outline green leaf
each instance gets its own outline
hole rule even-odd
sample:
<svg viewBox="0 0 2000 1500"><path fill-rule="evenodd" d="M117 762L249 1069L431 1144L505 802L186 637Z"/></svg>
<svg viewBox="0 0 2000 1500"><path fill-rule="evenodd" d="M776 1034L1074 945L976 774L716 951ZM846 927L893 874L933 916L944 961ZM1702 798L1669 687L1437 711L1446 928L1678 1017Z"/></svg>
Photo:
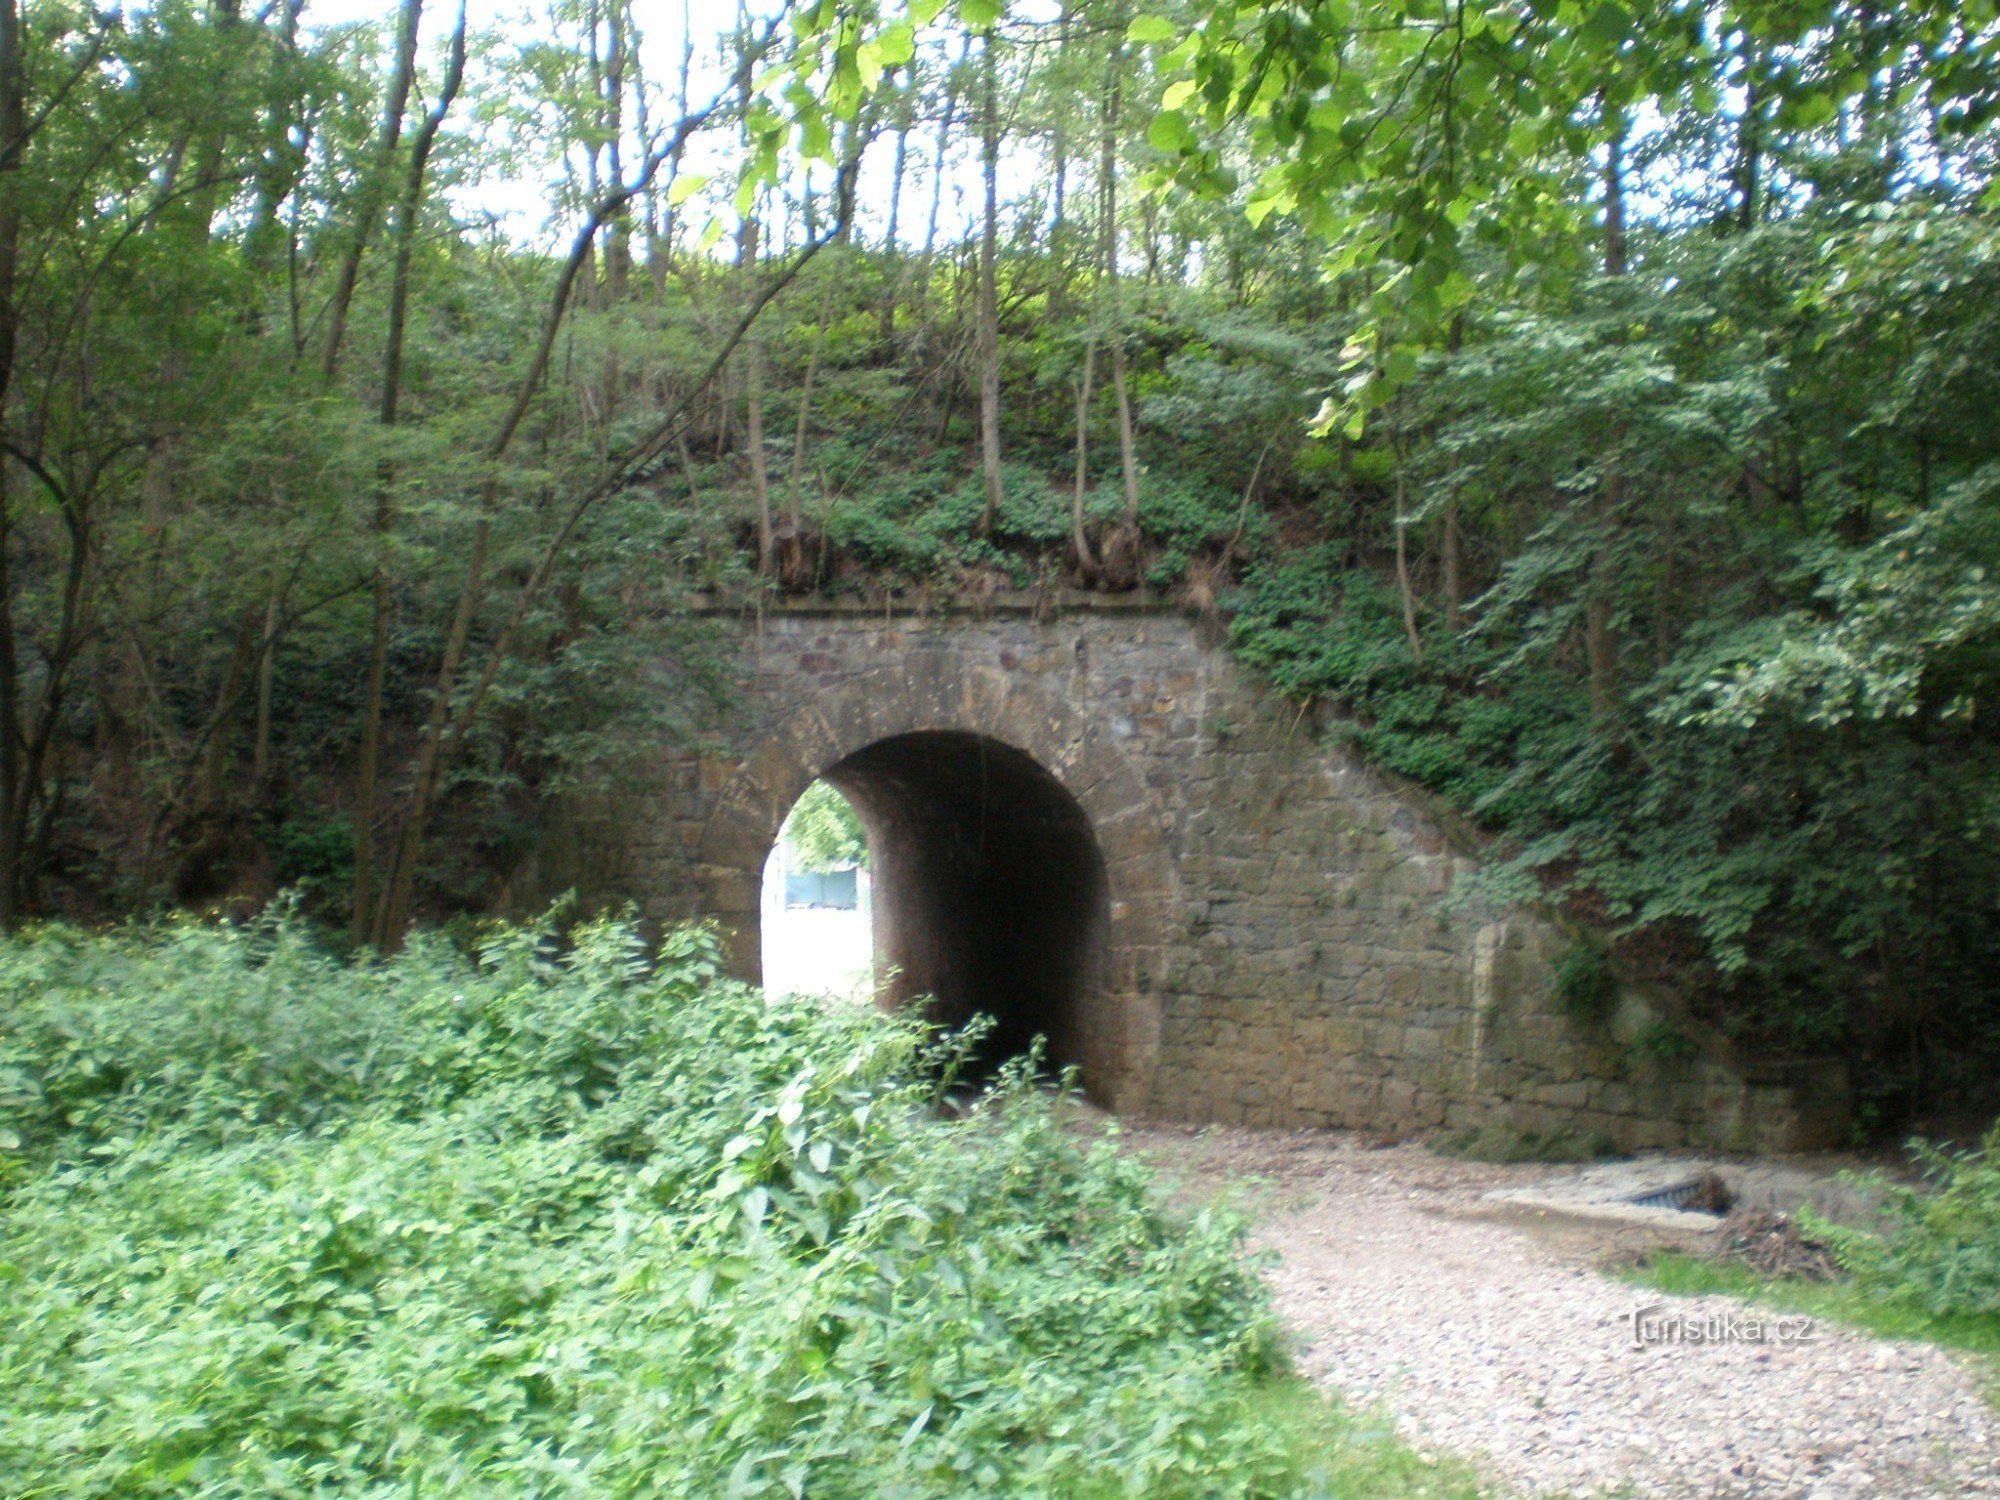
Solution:
<svg viewBox="0 0 2000 1500"><path fill-rule="evenodd" d="M1614 0L1605 0L1593 13L1580 34L1585 41L1599 48L1612 49L1621 45L1632 33L1634 25L1632 14Z"/></svg>
<svg viewBox="0 0 2000 1500"><path fill-rule="evenodd" d="M1193 138L1185 118L1179 111L1169 109L1158 112L1147 129L1147 141L1156 149L1169 153L1177 153L1193 145Z"/></svg>
<svg viewBox="0 0 2000 1500"><path fill-rule="evenodd" d="M1175 40L1181 33L1182 28L1167 18L1155 15L1142 15L1133 19L1127 28L1126 38L1128 42L1143 45L1164 43Z"/></svg>
<svg viewBox="0 0 2000 1500"><path fill-rule="evenodd" d="M885 65L879 44L872 40L863 44L855 51L854 72L861 92L867 92L875 89L884 73Z"/></svg>
<svg viewBox="0 0 2000 1500"><path fill-rule="evenodd" d="M1791 98L1780 113L1784 123L1794 129L1811 130L1829 123L1838 116L1838 104L1830 94L1822 91Z"/></svg>
<svg viewBox="0 0 2000 1500"><path fill-rule="evenodd" d="M881 61L885 66L894 67L908 63L914 55L915 49L914 27L909 19L895 23L884 29L874 41Z"/></svg>
<svg viewBox="0 0 2000 1500"><path fill-rule="evenodd" d="M800 120L800 152L809 159L826 160L832 157L833 139L831 128L824 114L816 108Z"/></svg>

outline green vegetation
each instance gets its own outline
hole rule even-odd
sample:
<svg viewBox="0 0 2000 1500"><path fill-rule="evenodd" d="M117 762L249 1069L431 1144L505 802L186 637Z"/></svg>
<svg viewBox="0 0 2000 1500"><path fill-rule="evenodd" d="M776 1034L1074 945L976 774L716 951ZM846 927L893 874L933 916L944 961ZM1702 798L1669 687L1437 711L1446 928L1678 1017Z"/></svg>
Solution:
<svg viewBox="0 0 2000 1500"><path fill-rule="evenodd" d="M1951 1150L1917 1142L1912 1145L1926 1178L1922 1190L1897 1189L1889 1199L1886 1227L1880 1236L1821 1226L1843 1264L1854 1274L1856 1285L1884 1302L1911 1308L1937 1318L1981 1321L2000 1344L2000 1126L1977 1149Z"/></svg>
<svg viewBox="0 0 2000 1500"><path fill-rule="evenodd" d="M796 867L808 871L826 871L866 865L868 856L865 834L850 804L825 781L815 781L792 808L780 830L780 838L792 855Z"/></svg>
<svg viewBox="0 0 2000 1500"><path fill-rule="evenodd" d="M493 933L475 962L420 925L475 930L530 861L553 806L655 774L662 741L695 742L733 693L695 594L758 606L789 594L915 603L1152 587L1225 622L1235 652L1384 768L1450 799L1493 840L1481 891L1558 902L1594 934L1562 967L1564 1002L1600 1021L1617 974L1659 980L1753 1053L1836 1052L1855 1062L1869 1120L1996 1100L2000 1015L2000 19L1992 0L1628 6L1620 0L1318 3L783 0L695 36L646 35L630 0L551 0L531 20L407 0L375 24L320 25L310 2L0 0L0 929L28 934L0 950L0 1473L42 1493L713 1492L1113 1494L1463 1491L1286 1384L1228 1226L1168 1223L1115 1154L1078 1154L1020 1083L961 1125L933 1119L916 1030L777 1006L719 980L698 936L643 960L625 928ZM1991 1145L1875 1241L1845 1242L1858 1296L1915 1319L1991 1319L1997 1244ZM168 905L252 913L287 887L356 961L322 952L303 924L74 930ZM1585 1151L1561 1136L1465 1143L1490 1153ZM830 860L854 835L831 817L808 840ZM1691 1045L1665 1026L1634 1043L1657 1056Z"/></svg>
<svg viewBox="0 0 2000 1500"><path fill-rule="evenodd" d="M1642 265L1566 293L1560 312L1528 306L1467 324L1460 349L1426 361L1389 408L1414 429L1405 458L1426 537L1493 558L1483 595L1418 597L1407 619L1397 588L1337 545L1275 557L1246 581L1232 625L1238 648L1293 694L1332 699L1353 714L1356 742L1380 763L1452 797L1506 839L1482 883L1498 895L1554 894L1616 935L1627 963L1674 982L1714 1021L1754 1046L1847 1051L1865 1061L1864 1084L1894 1106L1952 1087L1977 1090L1995 1035L1991 906L2000 884L1991 706L2000 683L1988 624L1998 537L1989 428L1953 417L1964 387L1899 375L1878 335L1887 326L1966 356L1965 380L2000 373L2000 321L1956 289L1995 275L1992 232L1931 204L1907 203L1859 220L1818 207L1742 236L1659 234ZM1786 483L1773 489L1752 452L1778 454ZM1434 578L1465 577L1471 564L1444 557ZM1589 611L1599 597L1608 611L1600 644Z"/></svg>
<svg viewBox="0 0 2000 1500"><path fill-rule="evenodd" d="M1928 1313L1902 1300L1889 1300L1850 1281L1824 1282L1796 1276L1772 1276L1742 1265L1674 1252L1654 1253L1628 1272L1630 1280L1671 1296L1719 1295L1736 1297L1786 1312L1800 1313L1852 1327L1883 1338L1918 1340L1995 1359L1996 1380L2000 1380L2000 1324L1989 1318Z"/></svg>
<svg viewBox="0 0 2000 1500"><path fill-rule="evenodd" d="M306 927L287 919L235 930L176 923L97 936L46 928L0 947L0 1467L11 1495L573 1494L578 1495L1466 1495L1475 1488L1309 1395L1282 1375L1262 1294L1225 1219L1164 1217L1143 1172L1110 1141L1079 1148L1038 1091L1016 1079L958 1122L939 1117L927 1035L873 1013L781 1003L716 977L717 955L701 932L672 933L652 963L631 928L600 923L558 945L540 929L489 930L476 960L426 934L391 961L355 965L327 957Z"/></svg>
<svg viewBox="0 0 2000 1500"><path fill-rule="evenodd" d="M1617 982L1601 953L1583 944L1575 944L1557 962L1555 973L1558 998L1571 1015L1586 1023L1599 1023L1607 1018L1617 998Z"/></svg>
<svg viewBox="0 0 2000 1500"><path fill-rule="evenodd" d="M1996 1361L1996 1379L2000 1381L2000 1128L1976 1148L1953 1150L1913 1141L1912 1148L1926 1176L1920 1188L1879 1184L1887 1195L1882 1221L1875 1230L1838 1226L1805 1215L1805 1230L1830 1246L1846 1276L1827 1283L1795 1276L1769 1276L1742 1264L1671 1254L1652 1256L1632 1274L1647 1285L1674 1294L1722 1293L1839 1321L1885 1337L1919 1339L1984 1355Z"/></svg>

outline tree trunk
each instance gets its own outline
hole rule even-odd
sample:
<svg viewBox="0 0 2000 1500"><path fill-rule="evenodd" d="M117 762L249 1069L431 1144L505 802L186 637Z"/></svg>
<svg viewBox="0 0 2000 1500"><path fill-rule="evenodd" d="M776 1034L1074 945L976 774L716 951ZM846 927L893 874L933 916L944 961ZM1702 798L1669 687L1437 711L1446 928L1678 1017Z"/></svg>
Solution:
<svg viewBox="0 0 2000 1500"><path fill-rule="evenodd" d="M358 750L357 799L354 820L354 879L351 921L356 942L384 941L372 924L382 915L376 909L374 841L378 809L381 738L391 600L389 565L395 518L393 466L385 458L378 471L372 531L370 656ZM429 159L443 123L462 84L466 59L467 7L461 0L451 42L447 71L437 99L415 139L392 225L395 249L378 421L386 430L398 423L413 253Z"/></svg>
<svg viewBox="0 0 2000 1500"><path fill-rule="evenodd" d="M1056 248L1063 225L1067 204L1067 182L1069 162L1069 141L1067 129L1067 99L1057 98L1053 106L1051 153L1052 159L1051 192L1050 243L1052 251ZM1072 16L1068 2L1059 8L1057 27L1057 57L1059 63L1067 57L1072 43Z"/></svg>
<svg viewBox="0 0 2000 1500"><path fill-rule="evenodd" d="M648 246L648 268L652 283L653 299L656 305L665 301L667 279L670 271L678 210L674 204L674 187L683 165L684 142L675 145L668 155L665 188L661 195L666 205L658 237ZM679 116L684 120L690 115L690 86L694 47L689 0L682 0L682 33L684 41L679 68L676 99Z"/></svg>
<svg viewBox="0 0 2000 1500"><path fill-rule="evenodd" d="M1115 405L1117 412L1125 504L1124 523L1135 555L1140 531L1140 496L1135 434L1127 387L1117 221L1117 186L1116 133L1120 108L1120 72L1123 47L1114 41L1109 62L1101 138L1102 249L1104 282L1110 311L1108 339Z"/></svg>
<svg viewBox="0 0 2000 1500"><path fill-rule="evenodd" d="M336 285L327 313L327 329L321 357L321 375L330 382L337 370L347 319L365 253L380 216L388 178L394 167L415 70L418 34L423 0L403 0L399 21L394 64L387 92L373 174L357 188L358 201L352 239L340 264Z"/></svg>
<svg viewBox="0 0 2000 1500"><path fill-rule="evenodd" d="M1407 469L1405 443L1399 433L1393 444L1395 464L1394 496L1395 500L1395 562L1403 625L1416 663L1422 665L1423 647L1417 620L1415 593L1408 558L1408 535L1410 524L1407 502Z"/></svg>
<svg viewBox="0 0 2000 1500"><path fill-rule="evenodd" d="M13 812L23 801L24 767L21 702L14 618L10 476L12 461L0 452L0 929L12 930L19 918L19 896L23 883L24 831ZM12 12L12 0L0 0L0 9ZM11 313L11 307L0 307L0 314Z"/></svg>
<svg viewBox="0 0 2000 1500"><path fill-rule="evenodd" d="M1623 175L1624 130L1621 126L1607 144L1604 178L1605 206L1604 272L1607 276L1618 277L1625 275L1628 268L1626 209Z"/></svg>
<svg viewBox="0 0 2000 1500"><path fill-rule="evenodd" d="M1654 651L1656 668L1663 672L1673 657L1673 601L1678 585L1676 557L1677 529L1673 512L1670 508L1663 518L1659 531L1660 571L1654 594Z"/></svg>
<svg viewBox="0 0 2000 1500"><path fill-rule="evenodd" d="M1736 228L1746 232L1756 226L1760 209L1762 138L1760 111L1762 106L1759 73L1763 64L1760 51L1754 40L1745 39L1743 58L1745 69L1744 109L1738 128L1737 153L1732 175L1737 195Z"/></svg>
<svg viewBox="0 0 2000 1500"><path fill-rule="evenodd" d="M1617 644L1612 621L1612 606L1605 584L1608 572L1607 551L1601 546L1592 556L1590 593L1586 596L1584 621L1590 713L1593 724L1602 733L1608 733L1615 725L1618 714Z"/></svg>
<svg viewBox="0 0 2000 1500"><path fill-rule="evenodd" d="M34 814L43 792L43 776L58 729L69 679L86 632L88 590L95 545L87 497L63 488L58 477L24 455L19 465L43 486L60 520L64 550L55 628L33 640L39 686L30 704L23 688L12 551L11 487L16 461L0 450L0 803L0 927L17 923L34 880L39 854L46 851L49 820L44 816L41 840L31 839ZM30 138L22 48L22 20L17 0L0 0L0 430L9 416L19 338L19 256L22 225L19 189Z"/></svg>
<svg viewBox="0 0 2000 1500"><path fill-rule="evenodd" d="M624 182L623 134L624 128L624 100L630 48L625 0L611 0L606 9L607 44L601 86L609 177L615 184ZM606 222L603 238L604 307L620 308L627 294L631 256L632 218L628 202ZM607 451L620 402L623 380L619 343L615 338L606 340L599 386L597 421L600 453Z"/></svg>
<svg viewBox="0 0 2000 1500"><path fill-rule="evenodd" d="M1077 555L1080 574L1087 585L1094 580L1099 568L1089 540L1085 510L1085 502L1088 486L1088 417L1095 371L1096 349L1094 334L1087 334L1082 372L1076 390L1075 470L1072 503L1073 542Z"/></svg>
<svg viewBox="0 0 2000 1500"><path fill-rule="evenodd" d="M1126 364L1121 332L1114 321L1110 342L1110 356L1115 404L1119 427L1119 441L1125 505L1123 522L1136 541L1140 528L1141 501L1136 452L1136 437L1126 378Z"/></svg>
<svg viewBox="0 0 2000 1500"><path fill-rule="evenodd" d="M803 524L801 491L809 428L813 391L826 340L834 280L829 275L823 288L816 323L815 339L802 379L795 420L794 439L788 476L788 525L795 540L803 536Z"/></svg>
<svg viewBox="0 0 2000 1500"><path fill-rule="evenodd" d="M399 405L413 257L429 159L448 113L462 85L467 57L467 8L461 0L451 41L446 73L435 102L423 121L414 140L403 185L390 227L395 243L378 419L382 426L395 426Z"/></svg>
<svg viewBox="0 0 2000 1500"><path fill-rule="evenodd" d="M196 815L212 812L223 804L229 756L229 737L226 722L242 693L244 677L254 661L259 639L259 611L250 605L241 612L231 653L218 688L211 728L201 760L195 791L190 800Z"/></svg>
<svg viewBox="0 0 2000 1500"><path fill-rule="evenodd" d="M878 340L886 346L894 340L896 307L903 290L904 266L899 244L901 204L907 168L908 150L915 96L919 85L918 76L913 62L901 91L887 222L884 237L883 287L878 317Z"/></svg>
<svg viewBox="0 0 2000 1500"><path fill-rule="evenodd" d="M11 930L18 920L25 832L14 816L26 775L16 635L10 488L12 461L0 450L0 929ZM17 0L0 0L0 428L8 416L17 338L16 286L20 229L18 187L22 157L26 148L25 80L21 54L21 28Z"/></svg>
<svg viewBox="0 0 2000 1500"><path fill-rule="evenodd" d="M1455 635L1463 628L1463 609L1462 544L1458 490L1454 487L1446 496L1443 511L1441 581L1446 628Z"/></svg>
<svg viewBox="0 0 2000 1500"><path fill-rule="evenodd" d="M630 59L629 20L625 0L611 0L606 12L608 40L604 72L605 129L610 176L615 183L624 181L623 139L626 85ZM629 207L613 215L605 228L604 245L607 305L616 307L623 301L627 290L632 226ZM607 385L616 384L615 344L606 358L614 363L607 373ZM607 421L614 404L615 392L607 388L606 397Z"/></svg>
<svg viewBox="0 0 2000 1500"><path fill-rule="evenodd" d="M449 627L437 677L411 797L389 864L385 886L377 903L368 940L379 950L388 951L399 945L412 908L416 867L445 760L445 739L453 690L486 584L484 572L491 524L483 514L475 524L465 581Z"/></svg>
<svg viewBox="0 0 2000 1500"><path fill-rule="evenodd" d="M913 302L913 317L924 356L918 376L924 397L926 427L936 425L940 433L949 416L955 394L950 384L940 378L947 362L938 350L939 338L931 316L930 297L948 152L957 122L959 79L969 55L972 35L968 32L961 44L958 62L945 67L945 106L940 121L931 168L931 193L921 254L919 258ZM939 407L944 407L944 418L940 422Z"/></svg>
<svg viewBox="0 0 2000 1500"><path fill-rule="evenodd" d="M1617 472L1615 452L1600 482L1593 519L1596 536L1585 587L1584 628L1590 713L1593 726L1600 735L1614 734L1619 716L1618 644L1613 623L1617 532L1623 496L1623 477ZM1604 274L1621 278L1627 271L1623 169L1625 131L1621 126L1607 143L1604 179L1605 203ZM1622 434L1616 423L1611 436L1614 448Z"/></svg>
<svg viewBox="0 0 2000 1500"><path fill-rule="evenodd" d="M254 177L253 204L243 238L245 261L267 272L276 264L276 251L282 231L278 220L284 204L296 190L307 166L314 122L312 113L298 96L271 105L263 157ZM277 9L276 47L287 68L299 65L299 26L304 0L282 0Z"/></svg>
<svg viewBox="0 0 2000 1500"><path fill-rule="evenodd" d="M997 296L997 247L998 235L997 168L1000 139L997 68L994 33L987 31L982 44L982 164L983 208L978 271L976 327L980 407L981 474L985 498L978 534L989 538L996 528L1004 496L1001 472L1000 413L1000 361Z"/></svg>
<svg viewBox="0 0 2000 1500"><path fill-rule="evenodd" d="M962 68L969 54L970 40L969 34L962 45L957 67L947 66L945 82L945 108L940 120L931 173L931 195L921 256L920 297L927 288L935 256L948 151L957 122L957 97L958 69Z"/></svg>
<svg viewBox="0 0 2000 1500"><path fill-rule="evenodd" d="M374 855L378 812L381 738L391 603L391 593L387 552L394 522L393 495L386 474L378 484L373 526L375 547L371 603L370 652L358 754L357 801L353 823L354 881L352 896L352 936L358 945L373 938L376 901Z"/></svg>
<svg viewBox="0 0 2000 1500"><path fill-rule="evenodd" d="M753 335L744 342L742 359L745 400L746 446L753 497L756 506L758 547L757 566L758 575L768 575L772 568L775 539L764 444L763 348L761 339ZM737 272L743 296L747 302L754 275L758 229L756 217L746 214L738 230Z"/></svg>
<svg viewBox="0 0 2000 1500"><path fill-rule="evenodd" d="M267 595L258 669L257 694L252 760L252 784L255 795L261 795L270 778L275 659L275 640L279 627L280 587L274 582Z"/></svg>

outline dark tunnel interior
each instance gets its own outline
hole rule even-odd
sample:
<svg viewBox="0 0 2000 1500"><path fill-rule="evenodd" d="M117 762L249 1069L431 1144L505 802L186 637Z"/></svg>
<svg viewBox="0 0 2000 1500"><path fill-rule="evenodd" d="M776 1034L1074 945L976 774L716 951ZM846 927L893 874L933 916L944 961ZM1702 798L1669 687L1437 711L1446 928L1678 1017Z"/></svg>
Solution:
<svg viewBox="0 0 2000 1500"><path fill-rule="evenodd" d="M878 969L896 971L884 1002L893 1006L926 995L932 1018L953 1029L983 1012L995 1023L972 1061L985 1075L1044 1035L1051 1069L1081 1061L1080 1012L1102 982L1108 907L1106 869L1086 814L1060 782L1030 756L990 738L963 732L934 731L901 735L872 744L828 769L824 778L852 804L868 837L874 880L874 928Z"/></svg>

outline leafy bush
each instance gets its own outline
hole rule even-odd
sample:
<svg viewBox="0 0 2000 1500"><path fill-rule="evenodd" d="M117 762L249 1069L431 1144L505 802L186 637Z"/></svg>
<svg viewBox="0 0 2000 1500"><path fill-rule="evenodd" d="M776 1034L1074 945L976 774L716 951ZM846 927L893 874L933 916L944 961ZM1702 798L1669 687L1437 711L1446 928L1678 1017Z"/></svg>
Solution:
<svg viewBox="0 0 2000 1500"><path fill-rule="evenodd" d="M1610 1013L1617 996L1616 981L1604 957L1595 949L1583 944L1576 944L1565 953L1554 968L1557 994L1565 1010L1580 1021L1591 1022L1601 1021Z"/></svg>
<svg viewBox="0 0 2000 1500"><path fill-rule="evenodd" d="M168 1128L180 1142L209 1147L267 1126L307 1129L369 1100L419 1102L448 1069L437 1011L456 963L452 955L421 941L395 966L350 969L320 949L306 927L276 920L243 931L186 923L93 935L52 927L6 945L0 965L0 1127L22 1148L51 1154L58 1164L89 1160L151 1131Z"/></svg>
<svg viewBox="0 0 2000 1500"><path fill-rule="evenodd" d="M1685 1061L1697 1055L1696 1044L1684 1031L1670 1020L1656 1019L1645 1024L1632 1039L1629 1047L1635 1056L1663 1062Z"/></svg>
<svg viewBox="0 0 2000 1500"><path fill-rule="evenodd" d="M1266 1310L1227 1221L1165 1219L1141 1171L1108 1140L1086 1151L1018 1077L961 1122L938 1118L929 1037L913 1023L783 1001L719 979L711 939L681 931L651 960L628 925L587 926L560 952L541 929L495 931L476 959L433 939L388 962L344 966L284 921L244 932L176 925L97 937L50 929L0 947L0 1264L10 1312L0 1335L0 1468L11 1492L74 1495L1208 1495L1328 1492L1329 1412L1310 1442L1264 1395L1275 1360Z"/></svg>
<svg viewBox="0 0 2000 1500"><path fill-rule="evenodd" d="M1008 463L1002 465L1003 499L996 518L994 536L999 540L1026 543L1057 543L1070 536L1070 495L1052 485L1046 475L1031 465ZM962 545L975 534L986 503L981 475L971 472L930 511L925 522L944 543Z"/></svg>
<svg viewBox="0 0 2000 1500"><path fill-rule="evenodd" d="M1911 1143L1930 1180L1924 1190L1898 1189L1888 1201L1889 1227L1880 1235L1829 1225L1816 1226L1829 1238L1843 1264L1854 1273L1857 1283L1890 1301L1937 1317L1989 1319L2000 1336L2000 1126L1996 1126L1976 1149L1954 1151L1919 1142Z"/></svg>
<svg viewBox="0 0 2000 1500"><path fill-rule="evenodd" d="M1523 757L1524 739L1565 718L1534 691L1515 691L1503 697L1470 696L1454 691L1467 671L1481 665L1474 647L1438 633L1419 664L1404 634L1394 592L1372 576L1346 569L1336 548L1324 547L1274 556L1255 568L1232 599L1231 640L1236 652L1291 697L1336 699L1356 715L1357 745L1379 764L1476 806L1507 795L1509 776Z"/></svg>
<svg viewBox="0 0 2000 1500"><path fill-rule="evenodd" d="M824 525L830 544L866 565L920 576L939 567L947 552L935 534L922 527L869 508L842 506L829 511Z"/></svg>
<svg viewBox="0 0 2000 1500"><path fill-rule="evenodd" d="M353 876L353 828L347 819L282 816L275 818L265 838L273 857L275 878L286 888L309 884L324 889L337 889L351 884Z"/></svg>
<svg viewBox="0 0 2000 1500"><path fill-rule="evenodd" d="M1269 519L1263 510L1242 508L1240 498L1215 484L1183 475L1148 473L1142 481L1140 528L1161 548L1149 572L1149 581L1161 585L1178 581L1203 545L1225 545L1241 524L1243 532L1238 551L1246 556L1259 548L1268 536ZM1109 494L1105 493L1103 509L1114 515Z"/></svg>
<svg viewBox="0 0 2000 1500"><path fill-rule="evenodd" d="M871 473L866 486L827 508L823 522L830 545L862 566L915 577L931 576L951 564L999 568L1024 585L1035 573L1034 564L1062 556L1073 536L1073 496L1067 471L1013 461L1002 465L1003 499L990 536L978 535L986 501L979 473L933 460L910 469ZM1218 549L1235 536L1238 558L1256 555L1268 542L1271 521L1260 508L1243 508L1239 494L1194 475L1148 471L1141 480L1140 528L1149 543L1148 582L1162 586L1180 581L1203 548ZM1124 513L1124 487L1114 466L1088 488L1083 501L1088 524L1099 529L1118 524Z"/></svg>

